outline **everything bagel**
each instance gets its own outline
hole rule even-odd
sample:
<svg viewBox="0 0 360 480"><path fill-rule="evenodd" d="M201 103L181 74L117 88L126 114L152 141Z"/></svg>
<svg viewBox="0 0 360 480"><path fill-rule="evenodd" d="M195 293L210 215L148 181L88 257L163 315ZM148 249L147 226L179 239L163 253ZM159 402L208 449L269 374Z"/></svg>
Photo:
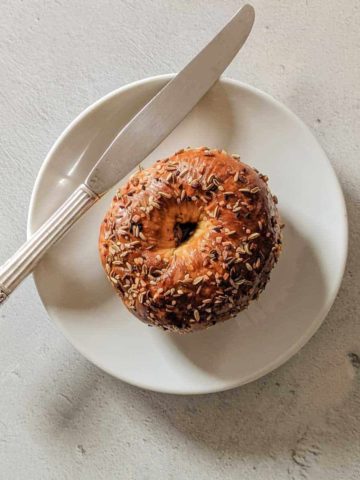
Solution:
<svg viewBox="0 0 360 480"><path fill-rule="evenodd" d="M166 330L186 332L202 329L229 318L245 308L264 288L281 251L281 231L276 198L271 195L267 183L267 177L240 161L238 155L230 155L224 151L204 147L197 149L184 149L144 170L139 171L117 192L101 226L99 244L100 258L109 279L129 310L147 324L159 326Z"/></svg>

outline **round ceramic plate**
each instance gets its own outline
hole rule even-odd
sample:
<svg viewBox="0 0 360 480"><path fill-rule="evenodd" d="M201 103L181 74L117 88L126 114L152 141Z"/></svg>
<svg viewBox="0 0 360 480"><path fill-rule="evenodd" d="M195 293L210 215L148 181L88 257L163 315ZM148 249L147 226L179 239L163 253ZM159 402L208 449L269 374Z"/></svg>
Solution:
<svg viewBox="0 0 360 480"><path fill-rule="evenodd" d="M125 309L106 279L99 261L97 247L99 227L115 189L107 195L82 218L65 238L50 251L38 267L34 276L39 293L47 311L76 349L100 368L120 379L141 387L158 391L185 394L195 394L219 391L245 384L273 370L295 354L311 337L324 319L337 293L343 273L347 251L347 220L343 196L336 177L325 154L309 130L293 113L269 96L254 88L235 81L222 79L156 150L143 163L143 167L184 147L205 145L239 153L243 161L255 167L270 177L270 189L278 196L280 212L285 223L283 252L267 287L258 300L236 318L202 332L187 335L169 334L141 323ZM38 176L31 202L27 235L32 234L84 179L105 148L119 130L172 76L168 75L148 79L123 87L101 99L85 111L66 129L49 154Z"/></svg>

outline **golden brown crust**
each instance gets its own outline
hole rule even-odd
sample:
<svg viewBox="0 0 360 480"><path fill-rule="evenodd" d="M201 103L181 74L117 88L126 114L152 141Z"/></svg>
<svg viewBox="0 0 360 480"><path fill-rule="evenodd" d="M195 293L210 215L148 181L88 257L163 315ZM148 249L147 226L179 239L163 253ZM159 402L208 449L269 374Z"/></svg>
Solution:
<svg viewBox="0 0 360 480"><path fill-rule="evenodd" d="M281 233L276 205L267 185L267 178L239 160L237 155L232 156L221 150L211 150L203 148L181 150L171 157L157 162L148 169L137 172L118 192L101 226L99 248L102 263L110 280L129 310L146 323L163 327L167 330L186 332L204 328L229 318L245 308L264 288L281 249ZM180 237L196 226L195 232L183 243Z"/></svg>

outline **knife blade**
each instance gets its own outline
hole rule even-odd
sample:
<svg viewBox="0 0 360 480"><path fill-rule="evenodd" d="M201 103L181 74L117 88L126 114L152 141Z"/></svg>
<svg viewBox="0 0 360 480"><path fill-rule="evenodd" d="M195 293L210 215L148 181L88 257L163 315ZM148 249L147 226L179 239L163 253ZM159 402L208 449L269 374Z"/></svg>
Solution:
<svg viewBox="0 0 360 480"><path fill-rule="evenodd" d="M85 182L92 191L101 196L125 176L159 145L184 118L218 79L245 42L252 28L254 21L254 10L252 6L246 4L192 61L153 98L120 132L99 160Z"/></svg>
<svg viewBox="0 0 360 480"><path fill-rule="evenodd" d="M143 160L178 124L192 109L217 80L245 42L252 28L255 16L253 6L245 5L193 60L177 75L123 128L103 154L87 178L63 204L4 265L0 266L0 305L4 301L22 280L31 273L37 264L50 247L66 234L73 224L103 195Z"/></svg>

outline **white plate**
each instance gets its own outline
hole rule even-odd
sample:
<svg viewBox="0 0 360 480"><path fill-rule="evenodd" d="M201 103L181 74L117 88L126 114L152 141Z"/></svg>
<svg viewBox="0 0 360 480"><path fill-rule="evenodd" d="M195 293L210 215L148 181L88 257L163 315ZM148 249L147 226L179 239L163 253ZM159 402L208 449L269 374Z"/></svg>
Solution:
<svg viewBox="0 0 360 480"><path fill-rule="evenodd" d="M220 391L247 383L269 372L286 361L305 344L321 324L332 304L341 282L347 254L347 221L344 200L338 181L325 154L309 130L293 113L266 94L239 82L223 79L206 96L193 111L159 147L143 162L144 166L185 146L206 145L240 153L243 161L255 167L270 177L270 187L279 199L280 212L286 225L284 236L284 251L265 291L257 302L236 318L199 333L184 335L169 334L142 324L125 309L106 280L99 261L97 247L99 226L110 203L112 192L99 202L45 258L35 272L36 285L46 309L70 341L85 357L110 374L132 384L157 391L186 394L195 394ZM122 125L172 77L168 75L148 79L123 87L101 99L85 111L66 129L49 154L38 176L31 202L28 226L29 236L84 179L97 158Z"/></svg>

